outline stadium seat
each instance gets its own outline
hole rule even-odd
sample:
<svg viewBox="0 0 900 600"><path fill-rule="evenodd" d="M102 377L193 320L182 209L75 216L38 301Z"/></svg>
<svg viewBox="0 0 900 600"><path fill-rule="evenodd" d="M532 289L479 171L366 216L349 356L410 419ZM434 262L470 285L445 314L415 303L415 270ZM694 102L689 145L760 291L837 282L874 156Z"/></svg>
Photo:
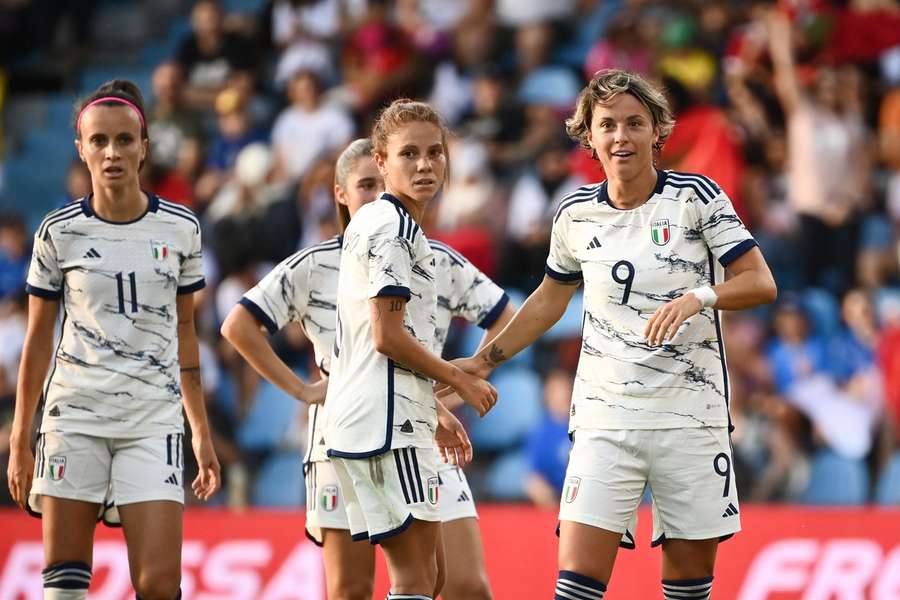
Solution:
<svg viewBox="0 0 900 600"><path fill-rule="evenodd" d="M257 390L253 405L248 415L238 428L236 437L239 445L243 450L263 451L277 447L296 418L301 406L299 402L289 396L267 381L262 381Z"/></svg>
<svg viewBox="0 0 900 600"><path fill-rule="evenodd" d="M466 324L461 337L459 350L463 356L470 356L475 353L479 346L484 335L484 330L474 325ZM518 365L525 366L533 364L533 347L529 346L510 359L506 364L509 365ZM511 289L506 291L510 298L510 302L517 307L521 306L526 297L520 291Z"/></svg>
<svg viewBox="0 0 900 600"><path fill-rule="evenodd" d="M527 460L523 452L519 451L514 451L497 458L489 468L486 481L487 491L493 499L508 501L518 501L527 499L524 488L524 480L528 471Z"/></svg>
<svg viewBox="0 0 900 600"><path fill-rule="evenodd" d="M554 341L565 339L581 337L583 320L583 290L579 289L570 302L565 312L561 318L542 338L543 340Z"/></svg>
<svg viewBox="0 0 900 600"><path fill-rule="evenodd" d="M476 449L494 451L506 449L522 441L540 420L542 412L542 385L539 376L530 369L512 366L499 369L490 381L497 389L500 399L493 409L484 417L471 420L469 435Z"/></svg>
<svg viewBox="0 0 900 600"><path fill-rule="evenodd" d="M880 505L887 506L896 506L900 505L900 450L893 455L893 456L884 470L881 474L878 481L875 494L875 502Z"/></svg>
<svg viewBox="0 0 900 600"><path fill-rule="evenodd" d="M826 290L818 288L810 288L803 293L803 304L808 314L810 326L813 333L827 339L838 332L841 326L840 309L834 296Z"/></svg>
<svg viewBox="0 0 900 600"><path fill-rule="evenodd" d="M303 506L305 499L305 493L303 471L303 456L298 452L281 452L273 455L264 462L258 472L252 494L252 502L254 506L268 507L295 508Z"/></svg>
<svg viewBox="0 0 900 600"><path fill-rule="evenodd" d="M829 450L821 450L812 457L810 480L807 488L801 496L801 501L806 504L823 505L857 505L864 504L867 500L869 485L869 478L865 461L845 458Z"/></svg>

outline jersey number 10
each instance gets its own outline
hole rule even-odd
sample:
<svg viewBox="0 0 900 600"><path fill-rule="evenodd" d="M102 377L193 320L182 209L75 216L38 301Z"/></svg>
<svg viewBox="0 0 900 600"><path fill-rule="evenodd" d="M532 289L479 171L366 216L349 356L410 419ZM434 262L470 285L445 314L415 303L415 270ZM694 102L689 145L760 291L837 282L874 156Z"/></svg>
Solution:
<svg viewBox="0 0 900 600"><path fill-rule="evenodd" d="M117 284L119 313L126 314L126 304L125 289L124 274L120 272L115 275ZM134 313L138 311L138 306L136 288L136 275L134 271L127 274L130 291L130 312Z"/></svg>

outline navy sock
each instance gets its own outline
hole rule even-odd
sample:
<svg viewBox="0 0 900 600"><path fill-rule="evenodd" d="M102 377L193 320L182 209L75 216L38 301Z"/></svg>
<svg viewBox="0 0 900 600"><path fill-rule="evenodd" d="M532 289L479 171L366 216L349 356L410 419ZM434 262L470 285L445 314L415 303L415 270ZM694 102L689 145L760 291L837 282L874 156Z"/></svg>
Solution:
<svg viewBox="0 0 900 600"><path fill-rule="evenodd" d="M713 576L703 578L679 580L662 580L662 584L665 600L710 600L713 578Z"/></svg>
<svg viewBox="0 0 900 600"><path fill-rule="evenodd" d="M556 586L554 600L603 600L606 589L606 584L592 578L570 571L560 570Z"/></svg>
<svg viewBox="0 0 900 600"><path fill-rule="evenodd" d="M88 588L90 584L92 572L91 566L81 561L67 561L53 564L43 569L42 574L44 593L44 598L64 600L73 600L86 598Z"/></svg>
<svg viewBox="0 0 900 600"><path fill-rule="evenodd" d="M412 594L399 594L389 593L386 598L386 600L433 600L431 596L420 595Z"/></svg>

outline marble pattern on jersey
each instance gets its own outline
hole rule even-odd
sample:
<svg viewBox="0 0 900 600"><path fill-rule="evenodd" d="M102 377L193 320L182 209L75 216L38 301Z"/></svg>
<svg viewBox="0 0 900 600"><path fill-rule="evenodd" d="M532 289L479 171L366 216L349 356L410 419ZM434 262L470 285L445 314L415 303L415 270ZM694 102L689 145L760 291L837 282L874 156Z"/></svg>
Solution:
<svg viewBox="0 0 900 600"><path fill-rule="evenodd" d="M715 260L751 237L724 194L702 195L690 186L693 182L702 187L706 181L682 175L671 185L663 185L663 174L654 193L646 203L630 210L618 210L608 202L604 185L583 188L563 201L553 229L548 268L552 273L579 274L584 282L584 321L582 350L573 396L574 416L570 426L640 428L722 426L727 424L727 377L716 310L704 309L684 322L670 341L658 347L650 346L643 335L648 321L659 307L695 288L722 281L725 269ZM653 237L654 227L665 227L668 238L663 241Z"/></svg>
<svg viewBox="0 0 900 600"><path fill-rule="evenodd" d="M64 316L61 338L47 385L44 427L59 427L92 435L129 437L182 430L180 373L178 368L176 298L180 286L202 285L202 269L199 233L196 221L184 208L173 214L159 208L148 211L140 220L127 224L108 224L73 206L47 216L36 237L28 284L39 290L60 292ZM154 254L160 248L167 250L164 254Z"/></svg>

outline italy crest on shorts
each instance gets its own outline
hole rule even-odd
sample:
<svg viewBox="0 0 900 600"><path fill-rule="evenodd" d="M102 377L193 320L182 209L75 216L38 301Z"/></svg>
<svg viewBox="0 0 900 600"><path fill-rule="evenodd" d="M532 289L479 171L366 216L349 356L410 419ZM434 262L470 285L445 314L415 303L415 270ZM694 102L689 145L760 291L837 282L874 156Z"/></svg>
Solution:
<svg viewBox="0 0 900 600"><path fill-rule="evenodd" d="M581 481L580 477L570 477L566 480L563 495L564 501L567 503L571 503L576 499Z"/></svg>
<svg viewBox="0 0 900 600"><path fill-rule="evenodd" d="M169 255L169 249L167 244L163 241L155 240L150 241L151 248L151 252L154 259L158 261L163 261L167 259Z"/></svg>
<svg viewBox="0 0 900 600"><path fill-rule="evenodd" d="M339 490L337 485L327 485L322 488L321 497L321 507L327 512L334 511L337 505Z"/></svg>
<svg viewBox="0 0 900 600"><path fill-rule="evenodd" d="M438 503L439 495L439 477L432 477L427 480L427 487L428 501L431 505L435 505Z"/></svg>
<svg viewBox="0 0 900 600"><path fill-rule="evenodd" d="M66 467L66 456L50 456L48 460L49 474L51 480L56 481L62 480L64 478Z"/></svg>
<svg viewBox="0 0 900 600"><path fill-rule="evenodd" d="M666 245L670 239L670 227L668 219L658 219L651 222L651 238L654 244L661 246Z"/></svg>

